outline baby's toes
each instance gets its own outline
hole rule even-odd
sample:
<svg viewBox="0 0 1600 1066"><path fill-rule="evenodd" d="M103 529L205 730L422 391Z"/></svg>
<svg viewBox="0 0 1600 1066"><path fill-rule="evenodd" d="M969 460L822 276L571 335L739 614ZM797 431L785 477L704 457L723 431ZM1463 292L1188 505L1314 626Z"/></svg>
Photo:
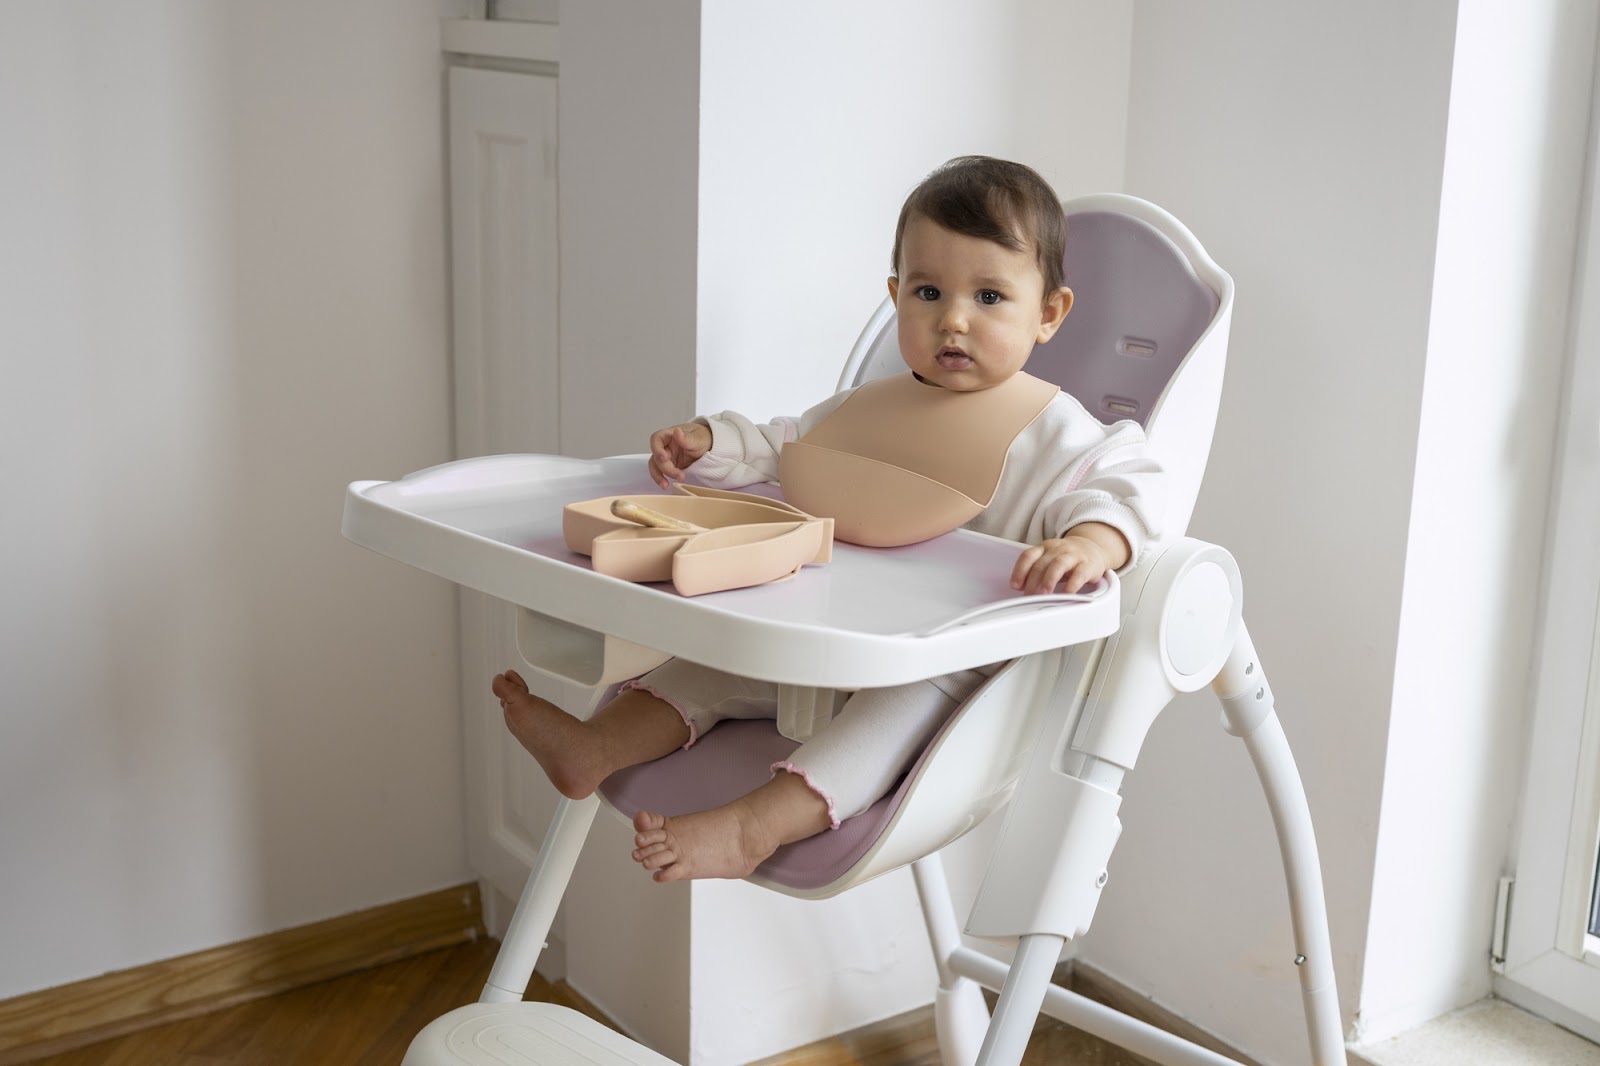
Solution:
<svg viewBox="0 0 1600 1066"><path fill-rule="evenodd" d="M646 834L663 832L665 823L665 817L642 809L634 817L633 824L637 832L636 843L641 844L645 842L643 838ZM654 839L660 840L659 836Z"/></svg>
<svg viewBox="0 0 1600 1066"><path fill-rule="evenodd" d="M661 846L667 841L668 835L664 829L658 829L635 833L635 848L641 850L653 846Z"/></svg>
<svg viewBox="0 0 1600 1066"><path fill-rule="evenodd" d="M663 841L640 845L631 854L635 861L643 862L647 858L660 852L669 846Z"/></svg>
<svg viewBox="0 0 1600 1066"><path fill-rule="evenodd" d="M665 845L661 845L651 852L638 860L644 869L654 871L673 865L678 860L674 850Z"/></svg>
<svg viewBox="0 0 1600 1066"><path fill-rule="evenodd" d="M512 670L495 676L491 685L493 693L502 701L511 699L517 696L526 695L528 690L522 679Z"/></svg>

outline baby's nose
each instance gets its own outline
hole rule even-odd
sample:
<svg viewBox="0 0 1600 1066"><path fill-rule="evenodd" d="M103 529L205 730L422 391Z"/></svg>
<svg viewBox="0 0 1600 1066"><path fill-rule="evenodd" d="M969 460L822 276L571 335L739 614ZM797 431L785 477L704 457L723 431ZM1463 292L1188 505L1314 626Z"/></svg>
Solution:
<svg viewBox="0 0 1600 1066"><path fill-rule="evenodd" d="M946 308L941 316L940 323L941 330L947 332L966 332L967 324L967 317L962 309L952 304Z"/></svg>

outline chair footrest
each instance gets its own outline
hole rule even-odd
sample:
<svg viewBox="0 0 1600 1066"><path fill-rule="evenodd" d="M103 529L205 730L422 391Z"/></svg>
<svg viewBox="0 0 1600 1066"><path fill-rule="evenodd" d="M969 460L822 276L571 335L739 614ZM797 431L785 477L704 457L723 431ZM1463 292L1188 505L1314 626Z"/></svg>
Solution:
<svg viewBox="0 0 1600 1066"><path fill-rule="evenodd" d="M570 1008L537 1002L471 1004L447 1013L424 1028L409 1046L401 1066L674 1066L668 1059Z"/></svg>

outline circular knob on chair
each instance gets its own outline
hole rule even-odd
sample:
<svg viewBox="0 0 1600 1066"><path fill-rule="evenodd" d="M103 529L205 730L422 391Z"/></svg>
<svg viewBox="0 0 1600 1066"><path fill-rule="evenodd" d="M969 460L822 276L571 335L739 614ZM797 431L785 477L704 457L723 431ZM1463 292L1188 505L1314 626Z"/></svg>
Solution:
<svg viewBox="0 0 1600 1066"><path fill-rule="evenodd" d="M1171 592L1166 611L1164 651L1171 668L1184 677L1206 674L1202 681L1208 681L1231 646L1236 599L1230 577L1217 562L1208 560L1198 563L1181 576Z"/></svg>

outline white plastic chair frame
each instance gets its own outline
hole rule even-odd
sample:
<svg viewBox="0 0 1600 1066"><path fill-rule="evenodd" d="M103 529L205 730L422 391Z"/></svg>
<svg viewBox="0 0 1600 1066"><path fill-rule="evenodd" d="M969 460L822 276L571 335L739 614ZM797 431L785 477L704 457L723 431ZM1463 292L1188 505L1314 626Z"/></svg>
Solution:
<svg viewBox="0 0 1600 1066"><path fill-rule="evenodd" d="M1106 640L1025 656L999 673L938 742L961 758L930 750L908 797L869 853L825 888L802 892L754 879L775 890L808 897L827 897L900 865L911 864L939 973L934 1012L944 1066L1019 1063L1039 1011L1168 1066L1220 1066L1234 1061L1050 983L1064 941L1088 930L1120 828L1118 790L1156 716L1176 694L1210 686L1222 704L1225 728L1244 742L1262 783L1276 829L1289 889L1295 950L1314 1066L1346 1063L1318 859L1303 788L1276 714L1269 685L1242 619L1242 583L1235 560L1220 547L1178 536L1159 546L1122 582L1122 628ZM601 1048L641 1063L667 1061L558 1007L520 1002L600 799L561 800L479 1004L446 1015L418 1035L405 1065L576 1061L577 1048ZM1143 222L1169 244L1216 297L1216 310L1144 418L1151 445L1173 476L1168 528L1183 529L1193 508L1214 427L1232 308L1233 284L1183 225L1162 209L1128 196L1103 195L1067 201L1067 214L1111 213ZM1017 937L1020 946L1010 967L963 945L937 850L1005 803L1004 823L965 929L984 937ZM893 306L886 302L867 324L840 377L841 388L899 368ZM506 1043L490 1055L482 1039L492 1031L539 1032L537 1058ZM621 646L603 671L605 682L645 668ZM1000 992L992 1018L981 994L984 987ZM525 639L524 657L538 654Z"/></svg>

